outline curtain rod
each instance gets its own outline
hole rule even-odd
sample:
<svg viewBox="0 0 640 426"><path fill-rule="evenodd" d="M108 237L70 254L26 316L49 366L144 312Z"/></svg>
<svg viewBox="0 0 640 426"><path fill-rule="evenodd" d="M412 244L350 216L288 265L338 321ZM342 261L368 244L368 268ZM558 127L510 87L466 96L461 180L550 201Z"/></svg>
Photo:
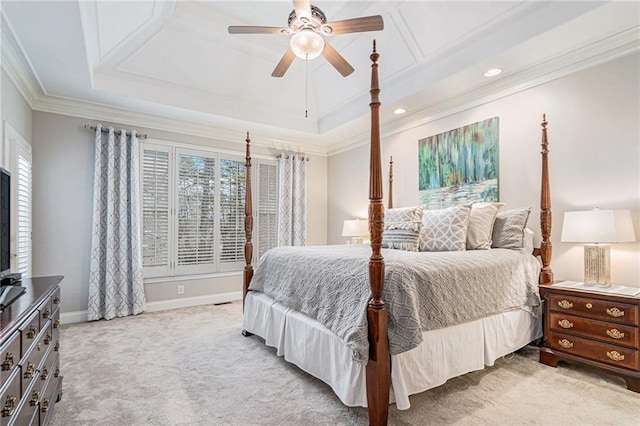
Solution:
<svg viewBox="0 0 640 426"><path fill-rule="evenodd" d="M275 157L279 159L280 158L284 156L285 158L289 158L290 154L292 156L298 155L297 156L301 157L300 159L303 161L310 161L310 158L307 156L303 154L289 153L278 153L280 154L275 154Z"/></svg>
<svg viewBox="0 0 640 426"><path fill-rule="evenodd" d="M95 131L97 127L86 124L84 127L86 131L87 130ZM139 134L137 135L139 139L147 139L147 134ZM104 133L108 133L109 132L108 128L103 128L100 130ZM114 133L118 134L118 135L122 134L120 130L115 130L114 128Z"/></svg>

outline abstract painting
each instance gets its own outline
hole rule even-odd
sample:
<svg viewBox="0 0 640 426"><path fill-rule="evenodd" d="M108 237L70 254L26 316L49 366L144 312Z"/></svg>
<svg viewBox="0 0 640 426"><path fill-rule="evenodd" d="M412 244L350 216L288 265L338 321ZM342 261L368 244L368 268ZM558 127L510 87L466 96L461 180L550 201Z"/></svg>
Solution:
<svg viewBox="0 0 640 426"><path fill-rule="evenodd" d="M430 209L440 209L462 204L484 201L498 201L498 146L499 124L498 116L419 140L419 199L421 204Z"/></svg>

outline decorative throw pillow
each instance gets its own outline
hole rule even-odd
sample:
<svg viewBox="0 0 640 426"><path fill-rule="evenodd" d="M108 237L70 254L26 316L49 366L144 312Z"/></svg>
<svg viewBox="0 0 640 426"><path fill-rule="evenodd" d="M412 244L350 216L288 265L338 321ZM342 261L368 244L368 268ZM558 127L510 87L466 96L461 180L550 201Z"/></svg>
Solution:
<svg viewBox="0 0 640 426"><path fill-rule="evenodd" d="M498 211L505 203L498 203L483 202L472 204L469 219L466 246L466 250L486 249L490 249L492 242L492 233L495 219Z"/></svg>
<svg viewBox="0 0 640 426"><path fill-rule="evenodd" d="M384 226L382 247L385 248L399 249L409 251L418 251L418 239L422 225L421 219L423 214L424 208L420 206L400 208L389 209L385 210Z"/></svg>
<svg viewBox="0 0 640 426"><path fill-rule="evenodd" d="M524 233L524 242L522 250L523 253L533 254L534 248L534 233L531 229L527 228L525 228Z"/></svg>
<svg viewBox="0 0 640 426"><path fill-rule="evenodd" d="M398 249L408 251L418 251L418 240L422 223L420 222L395 222L397 223L386 224L383 233L383 240L382 247L385 248Z"/></svg>
<svg viewBox="0 0 640 426"><path fill-rule="evenodd" d="M469 205L461 205L439 210L425 210L423 218L423 229L419 244L420 251L460 251L466 249L466 244L470 207Z"/></svg>
<svg viewBox="0 0 640 426"><path fill-rule="evenodd" d="M385 209L385 218L384 216L385 225L394 223L403 222L420 222L423 216L424 208L423 206L412 206L414 207L395 208Z"/></svg>
<svg viewBox="0 0 640 426"><path fill-rule="evenodd" d="M492 234L492 248L501 248L521 250L524 246L525 229L530 212L530 208L518 208L499 212L496 217Z"/></svg>

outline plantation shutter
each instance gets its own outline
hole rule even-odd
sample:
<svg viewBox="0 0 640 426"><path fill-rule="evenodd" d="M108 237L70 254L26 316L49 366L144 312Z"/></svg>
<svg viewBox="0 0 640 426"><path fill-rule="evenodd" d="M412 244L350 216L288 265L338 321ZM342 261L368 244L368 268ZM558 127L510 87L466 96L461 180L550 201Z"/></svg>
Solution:
<svg viewBox="0 0 640 426"><path fill-rule="evenodd" d="M202 273L215 271L216 264L215 260L216 178L216 160L213 154L179 151L178 155L177 222L177 258L176 273Z"/></svg>
<svg viewBox="0 0 640 426"><path fill-rule="evenodd" d="M154 276L169 275L170 259L171 259L169 242L170 234L170 218L171 208L170 185L170 153L168 147L157 147L149 146L144 148L142 158L143 163L142 172L142 245L143 265L145 269L145 276Z"/></svg>
<svg viewBox="0 0 640 426"><path fill-rule="evenodd" d="M220 166L220 235L220 270L238 270L244 263L244 245L245 241L244 220L244 210L246 186L246 174L244 161L228 159L220 159Z"/></svg>
<svg viewBox="0 0 640 426"><path fill-rule="evenodd" d="M261 161L257 165L257 175L256 179L257 183L258 202L257 217L257 256L254 260L258 261L263 254L271 248L276 247L277 242L277 166L275 162L270 163Z"/></svg>
<svg viewBox="0 0 640 426"><path fill-rule="evenodd" d="M17 272L22 273L24 277L30 277L32 270L32 240L31 236L32 220L32 167L31 150L18 143L17 152L17 181L16 186L17 194L16 198L17 204L17 257L16 262Z"/></svg>

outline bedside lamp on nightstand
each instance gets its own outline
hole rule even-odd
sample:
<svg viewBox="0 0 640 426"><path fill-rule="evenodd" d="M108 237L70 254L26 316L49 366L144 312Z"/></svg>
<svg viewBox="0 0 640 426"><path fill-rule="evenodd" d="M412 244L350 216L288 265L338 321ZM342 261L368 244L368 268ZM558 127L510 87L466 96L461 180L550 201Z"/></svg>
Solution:
<svg viewBox="0 0 640 426"><path fill-rule="evenodd" d="M588 211L579 211L565 212L561 241L586 243L584 247L584 281L588 283L610 284L610 243L635 242L635 235L630 210L605 210L596 209Z"/></svg>
<svg viewBox="0 0 640 426"><path fill-rule="evenodd" d="M350 243L355 244L362 243L365 236L368 236L368 221L366 220L354 219L356 220L345 220L343 226L342 237L351 237Z"/></svg>

